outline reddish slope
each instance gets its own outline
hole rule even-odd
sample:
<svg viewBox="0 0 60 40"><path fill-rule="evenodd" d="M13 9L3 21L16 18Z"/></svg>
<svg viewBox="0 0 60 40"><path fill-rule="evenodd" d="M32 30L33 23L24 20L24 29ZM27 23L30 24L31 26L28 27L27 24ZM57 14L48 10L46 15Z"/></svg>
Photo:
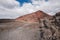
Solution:
<svg viewBox="0 0 60 40"><path fill-rule="evenodd" d="M20 21L32 22L37 22L39 17L39 19L41 19L45 17L49 17L51 16L47 14L39 10L39 11L29 14L19 17L15 20Z"/></svg>

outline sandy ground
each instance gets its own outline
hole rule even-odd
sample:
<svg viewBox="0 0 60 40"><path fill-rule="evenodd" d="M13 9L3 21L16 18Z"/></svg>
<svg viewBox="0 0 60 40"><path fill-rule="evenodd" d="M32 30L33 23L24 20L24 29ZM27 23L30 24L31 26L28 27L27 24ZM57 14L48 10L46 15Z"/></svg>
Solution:
<svg viewBox="0 0 60 40"><path fill-rule="evenodd" d="M19 23L16 23L16 24L18 24L18 25L16 25L16 28L13 27L15 26L15 23L12 23L12 24L11 23L4 23L4 24L0 24L0 29L2 27L4 28L4 27L8 27L6 31L5 29L2 31L0 30L0 40L39 40L40 33L39 33L39 28L37 27L37 24L33 24L33 25L32 24L24 23L20 25ZM15 29L10 29L10 30L8 28L10 28L11 27ZM17 27L17 26L19 26ZM36 26L36 27L35 26Z"/></svg>

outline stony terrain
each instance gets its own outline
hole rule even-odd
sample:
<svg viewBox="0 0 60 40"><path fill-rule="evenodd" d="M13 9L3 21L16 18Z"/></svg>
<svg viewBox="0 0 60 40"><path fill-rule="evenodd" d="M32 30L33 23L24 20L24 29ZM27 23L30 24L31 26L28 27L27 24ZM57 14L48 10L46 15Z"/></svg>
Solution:
<svg viewBox="0 0 60 40"><path fill-rule="evenodd" d="M60 12L53 16L49 16L51 15L45 14L45 13L41 11L37 11L37 12L23 16L18 18L12 22L13 21L10 22L0 23L0 40L60 40Z"/></svg>

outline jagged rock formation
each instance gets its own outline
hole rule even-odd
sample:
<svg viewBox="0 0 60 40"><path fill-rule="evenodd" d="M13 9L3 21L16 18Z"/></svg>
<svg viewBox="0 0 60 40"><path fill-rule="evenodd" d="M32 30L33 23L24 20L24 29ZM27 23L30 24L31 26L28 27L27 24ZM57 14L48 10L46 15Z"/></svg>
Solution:
<svg viewBox="0 0 60 40"><path fill-rule="evenodd" d="M60 13L57 13L57 14L51 17L52 18L47 18L47 17L43 19L40 19L40 31L41 33L39 34L43 36L39 36L42 38L39 40L60 40Z"/></svg>

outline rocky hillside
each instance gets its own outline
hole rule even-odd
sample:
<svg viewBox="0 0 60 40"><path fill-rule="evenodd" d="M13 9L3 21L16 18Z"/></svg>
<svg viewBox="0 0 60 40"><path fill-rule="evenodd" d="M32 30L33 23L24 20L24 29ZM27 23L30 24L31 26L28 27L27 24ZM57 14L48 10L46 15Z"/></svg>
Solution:
<svg viewBox="0 0 60 40"><path fill-rule="evenodd" d="M60 40L60 13L59 11L56 15L52 16L49 15L41 11L36 11L38 12L35 12L31 14L25 15L15 19L13 22L3 23L0 24L0 40Z"/></svg>
<svg viewBox="0 0 60 40"><path fill-rule="evenodd" d="M40 23L39 21L40 27L40 33L41 31L40 35L43 35L39 37L41 37L41 40L60 40L60 13L57 13L57 14L51 17L52 18L45 17L44 19L40 19Z"/></svg>
<svg viewBox="0 0 60 40"><path fill-rule="evenodd" d="M47 14L42 11L39 10L39 11L29 14L16 18L17 21L21 21L28 22L38 22L38 19L42 19L46 17L49 17L47 18L51 17L53 17Z"/></svg>
<svg viewBox="0 0 60 40"><path fill-rule="evenodd" d="M32 23L37 22L39 24L40 32L40 40L60 40L60 12L56 13L56 15L52 16L49 15L41 11L36 11L38 12L35 12L31 14L25 15L21 17L20 17L16 19L21 21L22 19L23 21ZM37 26L36 25L36 27L37 27Z"/></svg>

